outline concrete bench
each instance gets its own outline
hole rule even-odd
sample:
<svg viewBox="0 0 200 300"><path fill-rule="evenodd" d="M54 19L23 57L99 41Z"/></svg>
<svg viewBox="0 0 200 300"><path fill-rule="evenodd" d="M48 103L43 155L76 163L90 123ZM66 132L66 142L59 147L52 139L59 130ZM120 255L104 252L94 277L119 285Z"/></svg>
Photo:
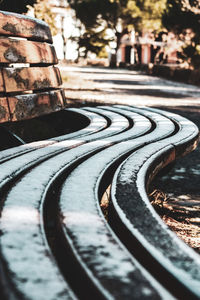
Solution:
<svg viewBox="0 0 200 300"><path fill-rule="evenodd" d="M198 298L199 268L198 256L165 227L147 200L146 188L159 170L179 157L195 148L198 140L198 130L194 124L179 116L151 109L117 106L103 107L72 109L70 110L88 117L89 125L78 131L48 140L20 146L0 152L1 158L0 189L2 201L0 222L1 234L0 253L2 258L0 267L1 273L2 297L25 299L167 299L185 295ZM108 223L101 211L99 201L112 181L110 209Z"/></svg>

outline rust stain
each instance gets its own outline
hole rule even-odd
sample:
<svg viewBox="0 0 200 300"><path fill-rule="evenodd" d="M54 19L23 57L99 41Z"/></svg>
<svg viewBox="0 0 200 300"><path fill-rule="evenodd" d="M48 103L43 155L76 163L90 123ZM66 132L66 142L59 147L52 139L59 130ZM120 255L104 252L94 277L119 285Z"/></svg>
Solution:
<svg viewBox="0 0 200 300"><path fill-rule="evenodd" d="M55 70L51 67L26 67L22 68L7 68L3 69L4 78L5 78L6 87L6 91L8 92L12 92L21 90L37 90L51 88L56 88L58 85L58 80L56 76Z"/></svg>
<svg viewBox="0 0 200 300"><path fill-rule="evenodd" d="M16 83L18 88L23 88L24 86L27 90L29 87L29 79L24 79L20 76L19 72L20 73L22 69L14 69L13 71L13 68L11 72L11 70L6 70L6 75L7 73L8 78L12 78L14 79Z"/></svg>
<svg viewBox="0 0 200 300"><path fill-rule="evenodd" d="M62 95L59 89L58 91L46 92L42 93L25 95L21 95L9 98L10 108L11 106L11 112L13 116L13 121L29 119L38 116L50 113L56 111L60 110L63 108Z"/></svg>
<svg viewBox="0 0 200 300"><path fill-rule="evenodd" d="M10 43L6 42L2 41L4 42L1 42L1 45L6 48L10 47Z"/></svg>
<svg viewBox="0 0 200 300"><path fill-rule="evenodd" d="M13 33L15 36L18 32L15 25L11 23L9 23L7 22L2 28L4 29L2 30L6 30L5 31Z"/></svg>
<svg viewBox="0 0 200 300"><path fill-rule="evenodd" d="M37 105L39 106L44 105L49 105L49 94L41 94L41 97L38 97L37 101Z"/></svg>
<svg viewBox="0 0 200 300"><path fill-rule="evenodd" d="M1 104L0 106L0 120L5 119L5 118L7 114L7 110L6 112L5 106L4 108Z"/></svg>
<svg viewBox="0 0 200 300"><path fill-rule="evenodd" d="M31 95L27 96L21 96L14 98L15 105L13 107L13 113L14 119L19 120L29 119L30 118L35 116L34 112L33 112L35 108L35 102L38 95ZM12 98L11 100L13 100Z"/></svg>
<svg viewBox="0 0 200 300"><path fill-rule="evenodd" d="M36 23L35 22L34 27L30 28L32 35L37 36L45 40L46 40L51 43L53 42L51 32L49 27L47 26L45 26L45 31L44 28L44 24L42 24L42 27L40 24Z"/></svg>
<svg viewBox="0 0 200 300"><path fill-rule="evenodd" d="M38 80L34 81L33 85L34 89L41 89L45 88L50 87L52 86L50 80L46 79L42 80Z"/></svg>
<svg viewBox="0 0 200 300"><path fill-rule="evenodd" d="M21 100L20 102L20 99L17 103L16 107L15 108L15 115L17 120L22 120L27 118L27 103L25 101Z"/></svg>
<svg viewBox="0 0 200 300"><path fill-rule="evenodd" d="M10 120L10 116L7 100L7 98L3 97L4 98L0 98L0 123L9 121Z"/></svg>
<svg viewBox="0 0 200 300"><path fill-rule="evenodd" d="M40 27L40 31L35 30L35 28L27 26L24 25L19 23L15 24L7 22L2 28L3 30L12 34L15 36L17 35L20 36L24 36L31 37L34 32L33 37L37 37L41 39L45 38L47 36L43 33L43 29L41 28ZM31 26L33 22L27 21L27 25L31 24L29 25ZM42 36L39 35L42 34Z"/></svg>
<svg viewBox="0 0 200 300"><path fill-rule="evenodd" d="M4 58L10 62L17 63L17 62L24 63L26 62L26 57L21 55L17 50L17 49L13 47L9 47L5 52L4 54Z"/></svg>

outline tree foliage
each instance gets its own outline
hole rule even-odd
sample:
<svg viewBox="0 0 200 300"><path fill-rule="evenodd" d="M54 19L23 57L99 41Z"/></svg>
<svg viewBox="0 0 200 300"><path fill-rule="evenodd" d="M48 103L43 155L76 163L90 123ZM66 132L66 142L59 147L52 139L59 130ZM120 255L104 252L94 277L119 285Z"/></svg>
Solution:
<svg viewBox="0 0 200 300"><path fill-rule="evenodd" d="M187 61L192 67L196 68L200 66L200 32L199 28L200 24L200 4L198 0L167 0L167 6L165 11L163 15L163 25L169 30L174 32L177 36L183 43L182 51L180 51L179 56L183 61Z"/></svg>
<svg viewBox="0 0 200 300"><path fill-rule="evenodd" d="M28 9L28 7L26 6L31 5L31 6L37 1L35 0L19 0L15 1L11 0L1 0L0 3L0 10L12 12L19 13L26 13Z"/></svg>
<svg viewBox="0 0 200 300"><path fill-rule="evenodd" d="M136 30L140 33L145 30L156 31L158 31L162 29L162 15L166 6L166 0L129 0L128 3L127 7L131 14L134 19L134 26Z"/></svg>
<svg viewBox="0 0 200 300"><path fill-rule="evenodd" d="M90 47L90 40L92 40L92 33L94 38L99 38L98 33L101 33L101 41L103 44L102 33L104 31L104 36L105 44L109 43L107 38L106 40L106 30L111 29L114 34L116 45L116 50L118 49L120 42L121 36L129 31L134 28L136 30L141 34L143 30L147 30L158 31L162 25L161 20L162 14L165 7L166 0L69 0L70 7L74 9L76 14L76 18L80 20L83 25L86 32L90 32L91 38L88 42L88 47ZM87 48L87 42L85 46ZM84 37L82 35L81 39Z"/></svg>

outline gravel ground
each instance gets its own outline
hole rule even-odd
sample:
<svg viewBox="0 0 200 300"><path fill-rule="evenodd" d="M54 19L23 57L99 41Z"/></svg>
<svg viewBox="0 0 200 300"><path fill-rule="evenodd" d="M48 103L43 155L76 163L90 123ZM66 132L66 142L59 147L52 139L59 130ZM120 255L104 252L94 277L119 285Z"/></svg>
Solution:
<svg viewBox="0 0 200 300"><path fill-rule="evenodd" d="M126 104L138 106L150 106L157 107L174 112L186 117L192 121L200 128L200 87L170 81L155 77L150 76L134 71L130 71L123 69L114 69L66 66L60 66L62 75L65 82L63 85L65 92L68 106L75 105L118 104ZM153 202L156 209L165 221L180 237L200 254L200 189L199 185L200 173L200 146L194 152L177 161L174 167L166 174L163 177L155 179L151 189L154 193Z"/></svg>
<svg viewBox="0 0 200 300"><path fill-rule="evenodd" d="M179 237L192 247L200 254L200 188L199 184L200 178L200 146L195 151L177 161L175 165L167 174L162 177L157 177L154 183L154 189L164 191L166 199L165 197L164 205L162 202L162 209L158 209L163 219L169 226L173 230L177 233ZM200 128L200 107L175 107L177 108L168 107L167 109L186 117L195 123Z"/></svg>

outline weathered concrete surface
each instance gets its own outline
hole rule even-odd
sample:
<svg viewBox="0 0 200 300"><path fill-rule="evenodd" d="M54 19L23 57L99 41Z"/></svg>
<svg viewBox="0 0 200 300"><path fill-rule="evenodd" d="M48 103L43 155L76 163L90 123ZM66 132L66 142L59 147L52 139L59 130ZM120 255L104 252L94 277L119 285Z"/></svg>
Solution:
<svg viewBox="0 0 200 300"><path fill-rule="evenodd" d="M126 104L140 106L152 106L157 107L177 113L191 120L200 128L200 87L171 81L156 77L152 77L135 71L130 71L123 69L117 69L61 66L61 74L70 78L64 85L67 103L74 105L85 105L89 102L92 104L98 103L105 104ZM165 206L173 208L174 214L168 208L168 219L164 214L163 218L170 226L182 238L199 253L200 251L200 223L199 219L200 201L199 178L200 180L200 146L196 150L180 160L177 161L175 166L163 177L157 178L152 189L156 189L165 192L166 196ZM182 219L188 221L187 226L182 223Z"/></svg>

